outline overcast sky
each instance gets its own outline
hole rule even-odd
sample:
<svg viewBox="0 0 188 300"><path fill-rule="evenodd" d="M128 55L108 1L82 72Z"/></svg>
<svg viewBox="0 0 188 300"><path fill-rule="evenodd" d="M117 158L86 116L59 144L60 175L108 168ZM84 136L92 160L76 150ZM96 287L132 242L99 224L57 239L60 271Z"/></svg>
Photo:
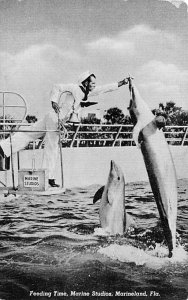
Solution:
<svg viewBox="0 0 188 300"><path fill-rule="evenodd" d="M157 107L159 102L174 101L178 105L188 110L188 13L186 1L171 0L167 1L160 0L32 0L0 0L0 91L5 90L18 92L27 100L30 114L34 114L40 117L50 108L49 94L54 83L76 83L78 75L88 69L96 74L98 85L116 81L126 77L129 73L135 78L135 82L142 96L152 109ZM126 113L129 100L128 86L94 100L99 102L98 108L105 109L115 106L120 107Z"/></svg>

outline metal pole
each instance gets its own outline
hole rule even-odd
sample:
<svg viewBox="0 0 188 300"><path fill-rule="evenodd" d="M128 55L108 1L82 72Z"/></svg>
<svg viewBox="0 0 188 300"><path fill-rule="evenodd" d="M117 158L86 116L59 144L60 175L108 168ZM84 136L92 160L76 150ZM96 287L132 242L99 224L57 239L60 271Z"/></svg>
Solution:
<svg viewBox="0 0 188 300"><path fill-rule="evenodd" d="M6 127L5 122L5 96L3 92L3 121L4 125L3 126L3 130L5 130ZM4 131L3 138L5 139L5 133Z"/></svg>
<svg viewBox="0 0 188 300"><path fill-rule="evenodd" d="M19 150L17 153L17 160L18 170L20 170L20 159Z"/></svg>
<svg viewBox="0 0 188 300"><path fill-rule="evenodd" d="M10 141L11 155L11 162L12 176L13 190L16 190L15 183L14 170L13 155L12 142L12 138L10 133Z"/></svg>
<svg viewBox="0 0 188 300"><path fill-rule="evenodd" d="M188 132L188 128L186 128L185 131L185 133L182 140L181 146L184 146L184 143Z"/></svg>
<svg viewBox="0 0 188 300"><path fill-rule="evenodd" d="M74 133L70 147L73 147L74 142L76 138L78 132L80 128L80 124L76 125L74 123L73 125L73 129L75 129L75 133ZM78 146L78 140L77 142L77 148ZM76 127L77 126L77 129Z"/></svg>
<svg viewBox="0 0 188 300"><path fill-rule="evenodd" d="M61 172L61 176L62 188L64 187L64 183L63 168L63 162L62 153L61 138L61 134L60 123L59 112L58 114L58 128L59 142L60 158Z"/></svg>
<svg viewBox="0 0 188 300"><path fill-rule="evenodd" d="M119 126L119 128L117 132L113 142L112 147L114 147L120 133L121 132L122 126Z"/></svg>

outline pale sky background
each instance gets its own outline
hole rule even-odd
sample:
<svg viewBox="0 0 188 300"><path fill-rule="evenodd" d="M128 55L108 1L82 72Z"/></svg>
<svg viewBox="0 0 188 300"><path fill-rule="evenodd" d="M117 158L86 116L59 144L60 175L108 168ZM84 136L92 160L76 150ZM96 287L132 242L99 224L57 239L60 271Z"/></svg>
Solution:
<svg viewBox="0 0 188 300"><path fill-rule="evenodd" d="M96 74L98 86L125 78L129 73L135 78L135 82L142 96L152 109L157 107L160 102L172 101L188 110L188 12L187 7L188 1L168 0L60 0L0 0L0 91L13 91L21 94L28 103L29 113L40 117L50 109L50 92L54 83L76 83L78 75L88 69ZM129 101L128 87L124 86L115 92L91 99L100 103L95 108L107 109L118 105L127 115L127 108Z"/></svg>

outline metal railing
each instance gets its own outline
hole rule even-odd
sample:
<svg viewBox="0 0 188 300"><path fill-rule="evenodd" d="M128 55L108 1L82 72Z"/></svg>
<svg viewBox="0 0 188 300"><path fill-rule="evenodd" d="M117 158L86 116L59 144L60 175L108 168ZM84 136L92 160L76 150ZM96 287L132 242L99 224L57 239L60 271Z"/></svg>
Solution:
<svg viewBox="0 0 188 300"><path fill-rule="evenodd" d="M10 127L9 124L13 124L15 125L10 128L18 129L20 125L21 125L27 114L27 103L23 97L19 94L14 92L8 92L10 91L2 92L0 90L0 123L2 127L2 128L1 132L3 132L3 138L6 138L6 129ZM14 117L10 117L10 109L14 109L17 108L21 111L21 116L20 114L19 119L15 119ZM11 102L9 98L9 97L11 97ZM1 138L2 138L2 134L1 134Z"/></svg>
<svg viewBox="0 0 188 300"><path fill-rule="evenodd" d="M74 125L67 127L68 131L68 139L65 141L63 143L65 147L100 147L129 146L133 146L134 142L132 137L132 133L133 125L123 125L119 124L115 125L93 124L77 124L79 125Z"/></svg>
<svg viewBox="0 0 188 300"><path fill-rule="evenodd" d="M128 125L118 124L114 125L104 124L81 124L83 123L75 125L71 124L66 124L66 128L68 131L68 138L62 141L62 147L112 147L135 146L132 133L133 129L133 125ZM0 99L2 100L0 104L0 110L2 110L2 116L0 120L0 138L6 138L10 133L30 131L35 132L32 130L24 128L32 125L30 123L22 123L27 113L27 104L23 97L20 94L12 92L0 92ZM170 145L175 145L188 146L188 126L166 126L163 130L165 137L167 141ZM6 114L10 108L19 108L22 112L22 117L18 120L12 118L8 119ZM36 148L43 147L44 143L43 138L29 144L27 148ZM58 132L58 130L45 130L43 131L34 131L37 132L41 132L41 136L44 136L45 132L50 131L54 132ZM10 103L9 96L13 97Z"/></svg>
<svg viewBox="0 0 188 300"><path fill-rule="evenodd" d="M133 125L124 125L118 124L114 125L88 124L78 124L68 128L69 135L67 140L63 143L65 148L66 147L106 147L108 146L113 147L132 146L136 145L133 139ZM165 137L169 145L174 145L188 146L188 126L166 126L163 130Z"/></svg>
<svg viewBox="0 0 188 300"><path fill-rule="evenodd" d="M133 139L133 125L126 125L118 124L114 125L102 124L66 124L66 128L68 131L68 138L62 141L62 147L116 147L131 146L135 146L135 143ZM166 139L169 144L174 146L179 145L184 146L188 146L188 126L166 126L163 130ZM0 122L0 126L2 125L3 130L0 130L0 136L2 137L6 134L13 132L33 132L33 130L29 130L29 128L23 128L31 126L31 124L25 123L10 123L6 122ZM35 142L35 148L44 147L44 142L42 138ZM58 132L58 130L45 130L41 131L34 131L37 132L41 132L41 136L47 132ZM28 149L33 148L33 143L30 143L27 148ZM19 127L13 127L16 125L21 125L21 128L17 129ZM8 128L9 125L12 129Z"/></svg>

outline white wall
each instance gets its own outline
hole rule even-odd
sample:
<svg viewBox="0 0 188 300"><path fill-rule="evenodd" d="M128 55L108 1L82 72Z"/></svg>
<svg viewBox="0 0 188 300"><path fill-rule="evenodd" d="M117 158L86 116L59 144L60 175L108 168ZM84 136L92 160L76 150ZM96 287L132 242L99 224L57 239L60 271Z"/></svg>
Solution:
<svg viewBox="0 0 188 300"><path fill-rule="evenodd" d="M110 147L86 148L62 148L63 155L64 179L65 187L82 186L87 186L93 184L104 184L107 178L110 166L110 162L112 159L121 166L125 176L126 182L143 181L147 181L148 177L146 171L141 152L137 147ZM188 147L174 146L170 147L175 164L178 178L188 178ZM30 150L20 152L21 162L21 167L25 168L29 167L31 168L32 151ZM38 150L36 153L36 167L41 168L42 155L42 150ZM60 183L60 160L57 163L57 178Z"/></svg>
<svg viewBox="0 0 188 300"><path fill-rule="evenodd" d="M63 156L64 187L81 187L93 184L105 184L108 174L110 166L110 162L112 159L121 166L125 176L126 182L143 181L148 181L148 177L146 171L141 152L137 147L107 147L97 148L92 147L88 148L62 148ZM178 178L188 178L188 147L174 146L170 147L175 164ZM35 157L35 168L41 168L42 166L43 150L36 150L34 156L32 150L25 150L20 152L20 163L21 168L32 168L32 161ZM60 162L60 158L57 163L57 181L61 183ZM12 179L11 170L9 170L7 178L8 184L11 185ZM0 172L0 180L5 182L5 172ZM15 159L14 164L14 169L17 170L17 164ZM17 171L16 173L16 185L17 183Z"/></svg>

